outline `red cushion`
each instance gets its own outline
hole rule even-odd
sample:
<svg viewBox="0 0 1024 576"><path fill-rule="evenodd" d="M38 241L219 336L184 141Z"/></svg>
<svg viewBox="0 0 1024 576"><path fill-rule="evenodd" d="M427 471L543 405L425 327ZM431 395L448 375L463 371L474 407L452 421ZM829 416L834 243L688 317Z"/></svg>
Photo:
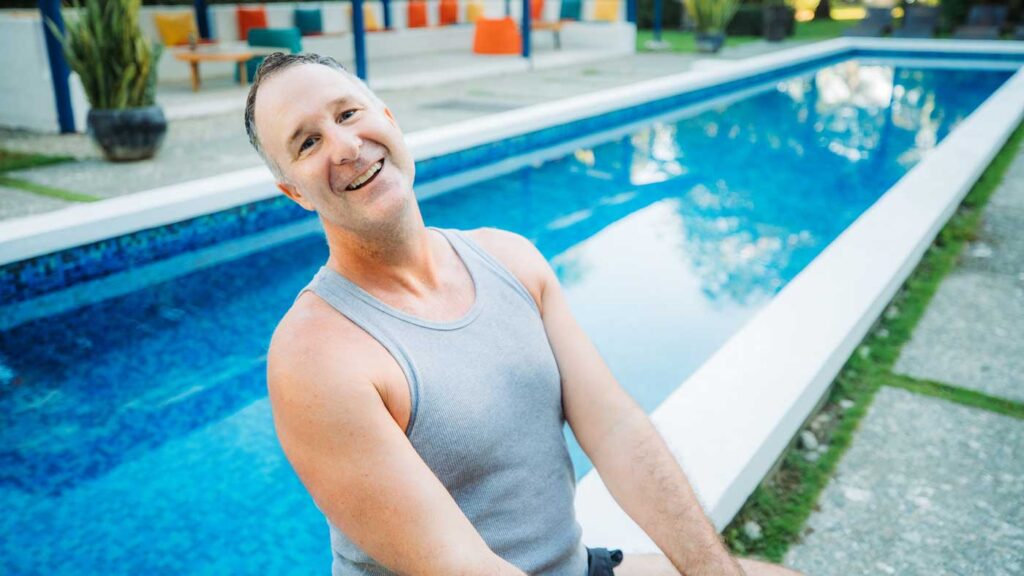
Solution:
<svg viewBox="0 0 1024 576"><path fill-rule="evenodd" d="M249 30L255 28L268 28L267 15L264 7L249 7L237 6L238 32L239 40L247 40Z"/></svg>

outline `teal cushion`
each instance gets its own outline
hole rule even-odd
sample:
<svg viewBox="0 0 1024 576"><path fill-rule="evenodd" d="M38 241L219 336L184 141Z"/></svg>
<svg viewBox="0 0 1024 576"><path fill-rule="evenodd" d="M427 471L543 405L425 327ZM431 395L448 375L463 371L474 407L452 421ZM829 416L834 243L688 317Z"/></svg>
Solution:
<svg viewBox="0 0 1024 576"><path fill-rule="evenodd" d="M296 7L294 15L294 22L296 27L300 30L301 35L313 35L322 33L322 14L320 8L310 8Z"/></svg>
<svg viewBox="0 0 1024 576"><path fill-rule="evenodd" d="M581 21L581 11L582 5L581 0L562 0L561 4L559 20L570 20Z"/></svg>
<svg viewBox="0 0 1024 576"><path fill-rule="evenodd" d="M248 45L256 47L271 47L282 48L293 54L302 52L301 33L298 28L259 28L251 29L248 34ZM256 72L264 57L260 56L251 59L246 63L248 81L252 82Z"/></svg>

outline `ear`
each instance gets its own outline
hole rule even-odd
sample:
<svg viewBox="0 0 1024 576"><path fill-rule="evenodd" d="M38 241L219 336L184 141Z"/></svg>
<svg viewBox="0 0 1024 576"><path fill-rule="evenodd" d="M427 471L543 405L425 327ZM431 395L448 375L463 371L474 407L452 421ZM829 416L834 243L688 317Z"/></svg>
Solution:
<svg viewBox="0 0 1024 576"><path fill-rule="evenodd" d="M279 181L276 185L282 193L308 211L315 211L315 208L308 198L300 193L296 187L288 183Z"/></svg>

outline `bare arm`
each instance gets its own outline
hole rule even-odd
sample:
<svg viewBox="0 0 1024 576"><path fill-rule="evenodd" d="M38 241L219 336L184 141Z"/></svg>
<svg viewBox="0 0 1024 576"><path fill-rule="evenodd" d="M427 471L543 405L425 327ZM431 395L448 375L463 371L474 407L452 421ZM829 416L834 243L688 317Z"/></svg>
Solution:
<svg viewBox="0 0 1024 576"><path fill-rule="evenodd" d="M677 569L688 576L744 574L723 545L714 527L705 514L683 471L645 413L620 386L586 334L574 319L557 279L541 254L526 239L499 231L488 231L487 235L498 235L489 246L502 254L497 254L524 282L540 303L544 325L562 377L563 403L567 419L574 433L612 495L627 514L649 535Z"/></svg>
<svg viewBox="0 0 1024 576"><path fill-rule="evenodd" d="M372 380L366 338L355 328L338 330L338 324L348 320L333 318L329 322L308 319L282 322L273 340L268 358L268 384L276 431L289 460L322 512L364 552L397 574L522 575L521 571L494 554L414 448L389 412Z"/></svg>

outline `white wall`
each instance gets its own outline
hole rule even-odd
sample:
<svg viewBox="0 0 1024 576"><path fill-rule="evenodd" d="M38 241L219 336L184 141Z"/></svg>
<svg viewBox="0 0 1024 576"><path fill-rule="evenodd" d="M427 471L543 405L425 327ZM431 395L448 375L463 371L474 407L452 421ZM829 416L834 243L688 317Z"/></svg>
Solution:
<svg viewBox="0 0 1024 576"><path fill-rule="evenodd" d="M9 11L0 14L0 67L5 71L0 76L0 126L28 129L43 132L59 132L59 123L42 22L38 11ZM70 83L72 105L77 130L84 131L88 104L76 75L72 74Z"/></svg>

